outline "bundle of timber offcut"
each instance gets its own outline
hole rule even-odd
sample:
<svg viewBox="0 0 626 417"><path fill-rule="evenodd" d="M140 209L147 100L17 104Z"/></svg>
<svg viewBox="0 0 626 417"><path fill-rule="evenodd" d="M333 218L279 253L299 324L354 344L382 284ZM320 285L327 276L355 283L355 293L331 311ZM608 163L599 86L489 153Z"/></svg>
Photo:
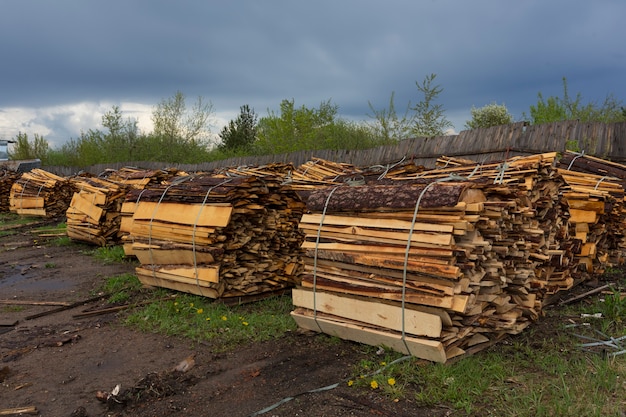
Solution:
<svg viewBox="0 0 626 417"><path fill-rule="evenodd" d="M483 167L479 176L475 167L451 167L454 176L442 169L417 174L428 179L399 177L381 184L331 187L313 192L307 202L307 209L312 213L303 215L300 226L307 236L302 248L306 249L305 268L301 287L294 290L294 318L301 327L375 345L383 344L399 351L430 360L442 362L457 355L482 349L506 334L518 333L541 314L542 298L554 280L552 275L566 264L571 254L555 243L564 225L554 219L559 216L558 191L562 180L552 170L555 154L546 154Z"/></svg>
<svg viewBox="0 0 626 417"><path fill-rule="evenodd" d="M606 264L618 265L623 264L626 257L626 210L624 190L626 175L626 166L621 164L586 155L567 151L559 161L559 172L567 182L567 186L563 193L564 199L569 208L574 237L581 242L577 258L580 264L584 266L584 271L591 273L602 273Z"/></svg>
<svg viewBox="0 0 626 417"><path fill-rule="evenodd" d="M72 179L71 181L77 191L73 195L69 208L66 212L67 222L67 234L72 239L86 242L101 246L105 246L117 242L119 238L119 229L121 218L121 205L130 186L104 179L95 177L80 176Z"/></svg>
<svg viewBox="0 0 626 417"><path fill-rule="evenodd" d="M144 284L169 288L209 297L243 301L289 288L296 284L301 267L300 245L303 237L296 226L305 206L294 192L281 189L282 177L270 175L263 176L255 175L232 177L200 174L173 178L169 183L141 190L130 190L124 205L134 205L129 238L132 243L132 251L142 264L136 271L139 278Z"/></svg>
<svg viewBox="0 0 626 417"><path fill-rule="evenodd" d="M23 174L13 185L10 192L10 211L21 214L50 217L55 217L64 216L68 208L74 192L74 189L69 180L38 168Z"/></svg>
<svg viewBox="0 0 626 417"><path fill-rule="evenodd" d="M4 168L0 168L0 212L9 212L10 202L10 192L11 188L14 183L21 175L21 174L15 171Z"/></svg>

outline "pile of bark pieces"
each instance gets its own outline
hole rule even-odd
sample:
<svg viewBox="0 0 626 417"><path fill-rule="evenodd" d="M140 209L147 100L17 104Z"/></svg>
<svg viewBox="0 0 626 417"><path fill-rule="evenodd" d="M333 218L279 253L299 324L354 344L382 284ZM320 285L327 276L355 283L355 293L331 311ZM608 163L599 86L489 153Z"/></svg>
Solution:
<svg viewBox="0 0 626 417"><path fill-rule="evenodd" d="M70 180L76 190L66 211L67 223L67 234L71 239L85 242L100 246L112 245L119 241L119 231L121 219L121 207L130 186L103 178L88 176L78 176Z"/></svg>
<svg viewBox="0 0 626 417"><path fill-rule="evenodd" d="M507 334L517 334L539 317L550 295L568 289L589 276L588 268L607 260L604 250L607 232L613 228L611 214L623 210L623 192L616 185L604 184L610 189L581 190L570 174L556 168L556 152L487 164L442 157L436 169L370 180L366 175L364 183L326 187L311 193L300 226L305 233L305 269L301 286L293 291L294 310L291 314L301 327L373 345L385 345L399 351L433 361L444 362L455 356L475 352L492 344ZM595 218L575 211L598 206L593 203L601 196L605 207ZM586 195L590 206L581 203ZM581 234L587 228L585 243Z"/></svg>
<svg viewBox="0 0 626 417"><path fill-rule="evenodd" d="M22 175L15 171L5 168L0 168L0 212L9 212L10 204L10 191L14 182Z"/></svg>
<svg viewBox="0 0 626 417"><path fill-rule="evenodd" d="M23 174L13 184L10 191L10 211L18 214L48 217L63 217L68 208L74 192L74 189L69 179L55 175L42 169L37 168Z"/></svg>
<svg viewBox="0 0 626 417"><path fill-rule="evenodd" d="M201 173L176 177L159 186L149 186L141 190L130 190L123 205L133 205L133 212L128 239L133 253L142 264L135 270L142 283L192 293L233 303L252 301L273 294L281 292L296 285L302 267L301 252L302 234L298 229L298 222L303 212L304 204L296 193L281 187L285 177L271 173L274 168L266 170L260 168L231 175Z"/></svg>

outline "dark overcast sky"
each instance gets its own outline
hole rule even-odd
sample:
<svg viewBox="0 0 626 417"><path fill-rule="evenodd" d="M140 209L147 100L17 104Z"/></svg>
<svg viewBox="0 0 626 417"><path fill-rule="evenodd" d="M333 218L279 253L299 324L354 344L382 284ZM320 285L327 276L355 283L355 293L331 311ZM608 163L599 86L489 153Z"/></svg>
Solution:
<svg viewBox="0 0 626 417"><path fill-rule="evenodd" d="M621 101L626 100L625 0L526 0L517 2L493 0L369 1L365 0L265 1L118 0L96 1L72 0L1 0L0 9L0 139L9 139L20 131L44 136L54 147L90 128L99 128L102 114L118 104L127 116L137 118L146 130L152 106L181 90L190 101L200 96L213 102L217 128L238 115L240 106L248 103L262 117L277 109L282 99L294 99L297 106L315 107L329 99L338 106L341 117L367 121L370 101L376 109L385 108L393 91L397 110L422 99L414 83L435 72L437 82L444 90L438 100L459 132L470 117L470 109L492 103L505 104L517 120L537 101L538 91L545 96L562 95L562 78L567 77L570 94L581 93L584 101L601 102L610 93Z"/></svg>

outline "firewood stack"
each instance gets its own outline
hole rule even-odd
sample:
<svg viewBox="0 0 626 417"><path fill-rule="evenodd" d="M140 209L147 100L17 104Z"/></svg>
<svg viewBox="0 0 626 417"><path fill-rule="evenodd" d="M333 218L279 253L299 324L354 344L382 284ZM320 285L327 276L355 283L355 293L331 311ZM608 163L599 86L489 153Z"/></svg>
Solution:
<svg viewBox="0 0 626 417"><path fill-rule="evenodd" d="M139 278L144 284L173 289L209 297L243 301L289 288L296 284L302 265L300 250L302 235L296 226L305 206L295 193L281 189L282 177L271 175L254 175L231 177L201 174L173 178L165 184L129 192L124 204L135 204L129 238L132 243L132 251L142 264L136 271Z"/></svg>
<svg viewBox="0 0 626 417"><path fill-rule="evenodd" d="M577 258L581 266L580 271L588 273L602 273L606 265L622 265L626 258L626 208L624 190L626 183L626 166L621 164L582 154L567 151L559 161L559 172L567 182L567 188L563 194L570 211L574 238L581 242Z"/></svg>
<svg viewBox="0 0 626 417"><path fill-rule="evenodd" d="M559 195L565 181L554 169L555 152L480 166L461 161L433 170L363 185L332 187L312 193L306 205L310 213L303 216L300 226L305 233L305 270L301 287L294 290L294 318L301 327L371 344L384 344L397 350L430 360L443 362L457 355L480 350L508 334L518 333L539 317L546 295L570 287L573 281L569 275L578 253L567 236L569 211ZM412 207L420 200L417 213Z"/></svg>
<svg viewBox="0 0 626 417"><path fill-rule="evenodd" d="M19 214L48 217L54 218L64 216L68 208L74 192L74 188L68 179L56 175L38 168L23 174L13 185L10 192L10 211Z"/></svg>
<svg viewBox="0 0 626 417"><path fill-rule="evenodd" d="M121 218L121 207L129 186L98 177L79 176L70 180L76 189L66 213L67 221L67 233L70 238L100 246L105 246L117 243Z"/></svg>
<svg viewBox="0 0 626 417"><path fill-rule="evenodd" d="M0 168L0 212L9 212L10 206L10 191L13 185L18 178L20 178L21 174L15 171L4 168Z"/></svg>

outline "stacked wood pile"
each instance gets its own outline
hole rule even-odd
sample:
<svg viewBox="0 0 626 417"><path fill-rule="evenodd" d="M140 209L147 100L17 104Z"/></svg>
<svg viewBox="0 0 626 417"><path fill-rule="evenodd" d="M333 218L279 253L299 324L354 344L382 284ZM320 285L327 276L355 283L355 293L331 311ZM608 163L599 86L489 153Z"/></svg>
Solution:
<svg viewBox="0 0 626 417"><path fill-rule="evenodd" d="M38 168L22 174L20 178L13 183L10 192L10 211L19 214L49 217L59 217L64 216L68 208L74 192L74 188L68 179L56 175Z"/></svg>
<svg viewBox="0 0 626 417"><path fill-rule="evenodd" d="M384 344L397 350L430 360L443 362L454 356L482 349L506 334L517 333L538 317L549 295L570 287L587 276L579 272L587 263L586 259L601 263L605 258L591 248L600 246L600 224L610 224L598 215L595 220L578 214L584 196L573 179L554 166L557 154L551 153L490 164L478 164L442 157L438 169L397 176L383 184L379 181L364 185L331 187L313 192L307 202L309 213L304 215L300 226L305 233L305 270L301 287L294 290L294 318L301 327L371 344ZM604 213L609 213L608 195L623 196L615 185L605 185L610 189L603 194ZM585 246L575 231L582 231L585 220L590 231ZM601 190L587 191L590 208Z"/></svg>
<svg viewBox="0 0 626 417"><path fill-rule="evenodd" d="M67 234L71 239L86 242L100 246L104 246L116 243L119 238L119 228L121 220L121 207L129 186L98 177L79 176L71 180L76 190L72 198L66 214L67 220Z"/></svg>
<svg viewBox="0 0 626 417"><path fill-rule="evenodd" d="M10 204L10 191L15 181L19 178L21 174L15 171L4 168L0 168L0 212L9 212Z"/></svg>
<svg viewBox="0 0 626 417"><path fill-rule="evenodd" d="M140 280L145 284L173 289L214 298L245 301L286 289L296 284L302 264L300 253L302 235L296 227L305 206L294 192L281 189L283 178L258 170L255 175L232 176L201 174L176 177L162 185L129 191L124 205L134 205L129 237L133 251L142 265L135 270Z"/></svg>
<svg viewBox="0 0 626 417"><path fill-rule="evenodd" d="M603 272L605 265L619 265L624 263L626 246L626 210L624 190L626 175L626 166L590 156L567 151L559 161L558 170L568 184L563 193L564 199L570 210L570 221L572 225L574 237L581 242L577 258L584 272L595 273Z"/></svg>

